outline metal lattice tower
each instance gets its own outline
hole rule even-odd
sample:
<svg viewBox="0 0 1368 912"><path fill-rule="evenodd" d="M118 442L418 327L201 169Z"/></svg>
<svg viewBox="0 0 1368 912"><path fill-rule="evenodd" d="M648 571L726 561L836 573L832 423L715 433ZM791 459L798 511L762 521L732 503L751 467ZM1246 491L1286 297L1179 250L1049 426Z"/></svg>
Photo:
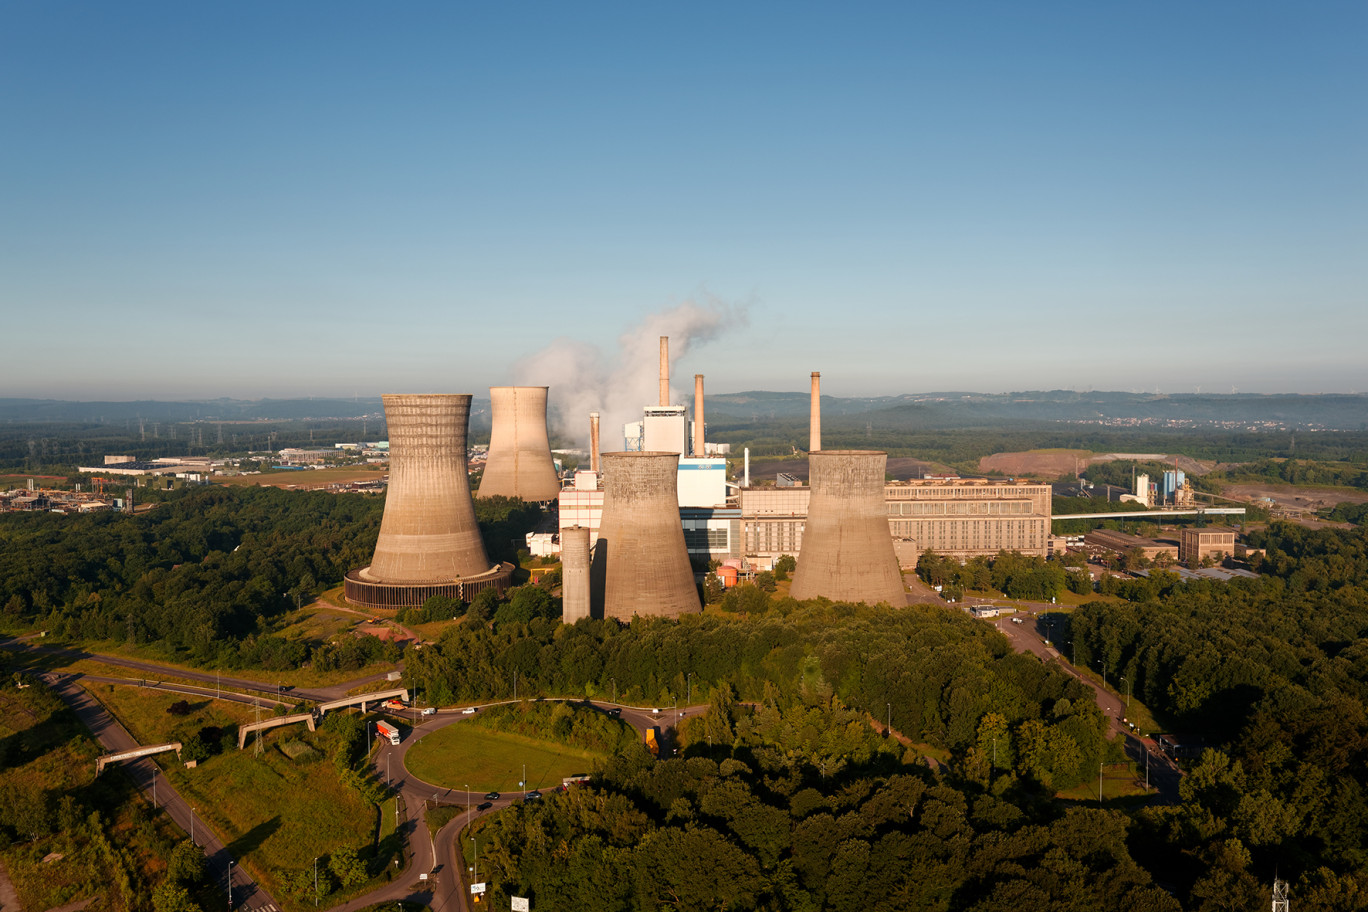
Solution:
<svg viewBox="0 0 1368 912"><path fill-rule="evenodd" d="M1290 912L1290 905L1288 895L1288 883L1279 878L1275 878L1272 893L1272 912Z"/></svg>

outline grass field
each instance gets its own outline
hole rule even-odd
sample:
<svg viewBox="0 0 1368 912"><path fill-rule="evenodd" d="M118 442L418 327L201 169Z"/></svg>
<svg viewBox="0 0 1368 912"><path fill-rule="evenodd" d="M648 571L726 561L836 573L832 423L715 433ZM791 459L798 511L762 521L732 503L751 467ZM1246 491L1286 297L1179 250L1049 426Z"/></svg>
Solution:
<svg viewBox="0 0 1368 912"><path fill-rule="evenodd" d="M1103 772L1102 783L1103 800L1143 797L1148 794L1144 787L1143 770L1137 778L1137 770L1131 762L1123 764L1108 764ZM1098 794L1098 782L1095 778L1070 790L1058 792L1056 797L1066 800L1085 801L1089 800L1096 801Z"/></svg>
<svg viewBox="0 0 1368 912"><path fill-rule="evenodd" d="M128 685L116 685L83 681L83 686L116 717L141 745L164 743L172 737L174 730L198 729L207 726L228 727L251 723L255 718L252 708L241 704ZM186 701L193 711L185 716L173 716L166 710L177 701ZM262 712L262 719L270 718L271 710L267 709Z"/></svg>
<svg viewBox="0 0 1368 912"><path fill-rule="evenodd" d="M386 474L387 467L339 466L313 470L295 470L268 472L247 475L215 476L212 480L214 484L233 486L250 486L259 485L285 488L290 487L305 489L320 488L330 484L346 483L360 481L378 480Z"/></svg>
<svg viewBox="0 0 1368 912"><path fill-rule="evenodd" d="M588 773L605 759L604 755L508 733L484 730L471 725L457 723L421 738L407 753L406 766L416 776L426 781L456 789L489 790L517 792L525 763L528 789L557 787L565 776Z"/></svg>

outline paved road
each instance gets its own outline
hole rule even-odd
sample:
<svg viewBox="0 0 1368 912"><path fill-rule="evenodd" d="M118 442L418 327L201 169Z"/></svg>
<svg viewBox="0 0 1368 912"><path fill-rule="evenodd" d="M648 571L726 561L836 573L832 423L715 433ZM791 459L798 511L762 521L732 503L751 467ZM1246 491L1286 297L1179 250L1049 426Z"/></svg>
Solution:
<svg viewBox="0 0 1368 912"><path fill-rule="evenodd" d="M1125 753L1142 770L1148 769L1148 778L1160 801L1167 804L1176 804L1180 801L1178 786L1182 775L1175 764L1164 755L1149 736L1139 737L1125 723L1125 698L1079 672L1053 642L1047 643L1046 638L1052 634L1043 616L1057 606L1047 603L1009 603L1004 600L995 603L1019 606L1022 610L1019 614L992 619L993 625L1005 635L1015 651L1036 654L1042 661L1058 663L1060 667L1093 690L1097 704L1108 721L1110 732L1123 736ZM1024 623L1014 623L1011 617L1020 617Z"/></svg>
<svg viewBox="0 0 1368 912"><path fill-rule="evenodd" d="M150 800L154 800L183 831L205 850L209 874L215 882L226 885L231 858L222 841L165 779L151 759L134 760L120 765ZM77 683L79 676L44 672L40 677L77 715L107 750L114 752L130 750L140 746L112 715ZM238 864L232 864L233 907L254 912L278 912L278 905L273 897L256 883Z"/></svg>

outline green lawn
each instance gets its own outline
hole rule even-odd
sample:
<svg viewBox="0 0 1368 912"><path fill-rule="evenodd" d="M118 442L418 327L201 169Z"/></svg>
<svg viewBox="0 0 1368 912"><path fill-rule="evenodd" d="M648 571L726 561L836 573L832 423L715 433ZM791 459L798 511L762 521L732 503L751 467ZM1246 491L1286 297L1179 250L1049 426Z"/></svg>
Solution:
<svg viewBox="0 0 1368 912"><path fill-rule="evenodd" d="M557 786L565 776L588 773L606 758L601 754L507 733L484 730L472 725L457 723L438 730L422 738L407 753L406 766L416 777L446 787L463 790L467 784L475 791L491 790L517 792L525 763L528 788L546 789Z"/></svg>
<svg viewBox="0 0 1368 912"><path fill-rule="evenodd" d="M1108 764L1103 772L1102 789L1104 800L1142 796L1146 795L1142 770L1138 778L1134 764L1129 762L1124 764ZM1096 801L1098 793L1098 780L1094 779L1068 790L1059 792L1056 797L1067 800L1085 801L1089 800Z"/></svg>
<svg viewBox="0 0 1368 912"><path fill-rule="evenodd" d="M134 738L142 745L162 743L172 739L174 730L198 729L206 726L236 726L252 722L255 718L252 708L241 704L135 686L84 682L85 689L115 715ZM191 708L191 714L179 717L172 715L167 711L171 704L185 701ZM272 708L266 708L261 713L262 720L272 718Z"/></svg>

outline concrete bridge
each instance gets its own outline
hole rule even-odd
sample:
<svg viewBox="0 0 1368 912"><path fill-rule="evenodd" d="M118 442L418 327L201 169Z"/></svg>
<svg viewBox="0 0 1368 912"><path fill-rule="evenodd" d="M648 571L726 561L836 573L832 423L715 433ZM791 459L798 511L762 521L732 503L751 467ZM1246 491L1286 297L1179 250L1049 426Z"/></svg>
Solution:
<svg viewBox="0 0 1368 912"><path fill-rule="evenodd" d="M238 735L238 750L244 749L248 735L253 732L259 732L286 725L301 722L305 722L310 732L316 730L315 717L313 712L273 718L260 722L248 724L240 727Z"/></svg>
<svg viewBox="0 0 1368 912"><path fill-rule="evenodd" d="M96 775L99 776L107 765L125 760L132 760L157 754L162 752L175 751L179 754L182 748L182 742L172 742L164 744L133 749L98 758L96 762Z"/></svg>

